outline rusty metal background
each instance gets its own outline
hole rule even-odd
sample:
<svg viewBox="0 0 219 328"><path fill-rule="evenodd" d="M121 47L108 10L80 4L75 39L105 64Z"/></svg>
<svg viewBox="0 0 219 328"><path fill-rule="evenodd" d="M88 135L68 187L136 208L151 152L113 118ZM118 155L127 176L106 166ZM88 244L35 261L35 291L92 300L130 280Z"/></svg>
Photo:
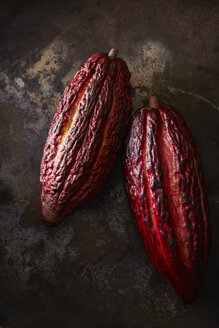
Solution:
<svg viewBox="0 0 219 328"><path fill-rule="evenodd" d="M218 54L219 46L218 41L219 1L142 0L130 1L121 0L35 1L2 0L0 4L0 84L1 160L0 173L1 177L0 196L1 207L0 220L0 327L33 328L73 328L173 328L215 328L219 326L218 315L219 301L219 222L217 217L219 205L219 151L218 146L219 112L218 85L219 81ZM126 60L132 74L133 100L135 110L147 102L149 94L155 93L161 101L174 105L184 117L194 136L200 155L206 181L211 213L212 237L212 248L203 288L199 299L191 305L184 305L175 295L170 287L154 269L148 259L130 213L124 189L121 162L122 150L107 182L98 196L83 208L77 211L56 228L45 227L41 222L39 203L40 192L39 183L39 169L43 148L49 127L57 105L65 86L72 78L77 70L90 55L98 51L107 51L113 46L119 49L119 55Z"/></svg>

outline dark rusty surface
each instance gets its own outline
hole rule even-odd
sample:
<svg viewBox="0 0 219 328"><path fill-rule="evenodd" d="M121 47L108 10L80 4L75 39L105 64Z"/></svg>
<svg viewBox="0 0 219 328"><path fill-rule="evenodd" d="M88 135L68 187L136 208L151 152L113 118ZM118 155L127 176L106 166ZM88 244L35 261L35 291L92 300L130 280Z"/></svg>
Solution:
<svg viewBox="0 0 219 328"><path fill-rule="evenodd" d="M219 226L217 218L219 205L218 186L218 126L219 122L218 95L218 40L217 29L219 18L218 1L160 1L123 1L9 1L3 0L0 4L1 40L0 44L1 66L0 75L1 159L0 278L0 322L2 327L35 328L63 327L86 328L112 327L119 328L165 327L194 328L218 327L219 273ZM108 181L98 196L86 206L73 214L59 226L51 228L41 224L39 203L40 197L39 170L43 147L54 112L65 86L72 78L79 66L92 54L98 51L107 51L113 46L120 50L119 54L127 63L132 74L133 98L135 109L145 104L150 93L157 93L160 102L170 103L183 115L193 134L201 159L209 198L212 232L212 247L203 288L199 299L191 305L183 305L168 285L152 266L145 252L129 210L123 182L120 154Z"/></svg>

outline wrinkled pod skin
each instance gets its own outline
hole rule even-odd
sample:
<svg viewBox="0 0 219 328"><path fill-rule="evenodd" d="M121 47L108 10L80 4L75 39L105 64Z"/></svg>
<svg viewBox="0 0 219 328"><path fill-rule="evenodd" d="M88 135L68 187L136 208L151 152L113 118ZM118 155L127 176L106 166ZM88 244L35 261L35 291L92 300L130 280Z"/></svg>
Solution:
<svg viewBox="0 0 219 328"><path fill-rule="evenodd" d="M41 209L43 220L51 224L60 222L76 208L92 198L99 190L109 175L124 134L127 129L128 123L132 110L129 79L130 73L124 61L119 58L115 58L115 52L111 56L112 49L109 55L99 52L90 57L76 73L73 79L66 88L59 104L52 122L44 149L41 165L40 179L41 187Z"/></svg>
<svg viewBox="0 0 219 328"><path fill-rule="evenodd" d="M146 250L152 263L156 269L170 284L181 299L187 304L198 298L209 251L210 232L206 194L199 158L191 135L182 118L172 106L163 106L154 109L144 108L136 112L131 122L130 130L127 140L124 158L124 172L126 189L132 214Z"/></svg>

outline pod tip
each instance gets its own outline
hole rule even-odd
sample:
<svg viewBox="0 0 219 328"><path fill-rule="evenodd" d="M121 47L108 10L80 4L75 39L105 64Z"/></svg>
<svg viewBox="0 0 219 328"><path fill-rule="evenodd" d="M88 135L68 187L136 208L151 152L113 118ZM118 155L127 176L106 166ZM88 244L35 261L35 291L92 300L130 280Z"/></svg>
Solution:
<svg viewBox="0 0 219 328"><path fill-rule="evenodd" d="M153 109L155 109L159 107L158 102L158 100L156 96L150 96L149 101L149 107Z"/></svg>
<svg viewBox="0 0 219 328"><path fill-rule="evenodd" d="M113 48L109 51L108 56L111 60L112 60L116 58L118 53L118 50L114 48Z"/></svg>

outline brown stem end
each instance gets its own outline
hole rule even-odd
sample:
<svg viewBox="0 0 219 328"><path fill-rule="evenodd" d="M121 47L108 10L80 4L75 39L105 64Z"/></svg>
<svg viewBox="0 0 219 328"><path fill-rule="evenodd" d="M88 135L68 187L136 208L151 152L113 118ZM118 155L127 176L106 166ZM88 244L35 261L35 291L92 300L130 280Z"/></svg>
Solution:
<svg viewBox="0 0 219 328"><path fill-rule="evenodd" d="M149 101L149 107L153 109L157 109L159 107L158 100L156 96L150 96Z"/></svg>
<svg viewBox="0 0 219 328"><path fill-rule="evenodd" d="M117 57L118 50L114 48L113 48L109 51L108 55L109 59L113 60L114 59Z"/></svg>

